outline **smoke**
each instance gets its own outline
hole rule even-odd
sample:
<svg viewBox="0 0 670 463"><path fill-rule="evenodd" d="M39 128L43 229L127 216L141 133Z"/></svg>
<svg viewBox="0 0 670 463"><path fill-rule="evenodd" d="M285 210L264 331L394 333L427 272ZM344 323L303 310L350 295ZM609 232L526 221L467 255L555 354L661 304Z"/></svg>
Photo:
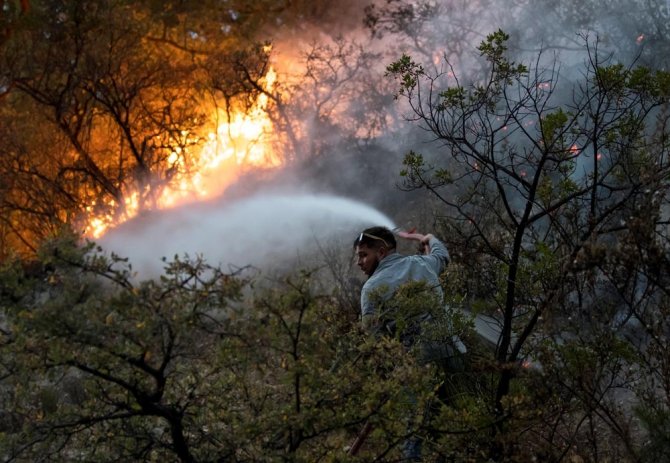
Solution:
<svg viewBox="0 0 670 463"><path fill-rule="evenodd" d="M276 194L267 191L231 202L220 199L142 215L108 232L98 243L107 254L113 252L128 259L140 279L154 278L161 274L164 266L163 257L170 261L175 256L203 256L209 264L235 268L251 266L263 269L279 266L301 255L307 256L314 255L323 244L340 242L343 237L354 239L357 232L371 225L394 227L393 221L379 211L363 203L342 197L314 194Z"/></svg>
<svg viewBox="0 0 670 463"><path fill-rule="evenodd" d="M310 15L275 30L275 53L295 75L297 82L291 87L284 82L282 116L290 117L299 144L289 149L298 162L277 175L287 184L311 184L313 193L287 194L260 193L241 199L233 199L230 189L222 199L166 211L148 213L109 232L99 243L107 250L129 257L139 274L155 277L162 269L161 257L202 254L212 264L265 267L316 251L318 243L353 235L361 227L380 224L391 226L391 221L373 207L381 208L400 221L417 212L416 202L424 199L398 190L402 155L411 149L441 157L440 147L430 143L425 132L403 118L409 112L393 96L396 83L384 77L385 67L406 52L426 66L442 67L446 56L464 83L477 80L480 58L475 46L499 27L511 34L510 52L525 62L540 50L549 50L548 56L558 59L563 77L582 66L585 46L578 34L584 31L616 31L618 40L610 38L606 43L639 50L636 40L642 33L651 38L655 29L625 15L610 14L604 19L596 2L570 3L516 1L432 2L438 10L418 8L424 1L376 2L379 17L377 35L363 26L362 3L351 0L316 7ZM335 36L362 44L365 54L350 55L336 47ZM326 195L330 193L353 195L362 202ZM402 3L416 5L412 10L397 9ZM310 69L303 61L307 55L313 59ZM398 15L404 11L411 11L416 17ZM303 160L294 153L305 152Z"/></svg>

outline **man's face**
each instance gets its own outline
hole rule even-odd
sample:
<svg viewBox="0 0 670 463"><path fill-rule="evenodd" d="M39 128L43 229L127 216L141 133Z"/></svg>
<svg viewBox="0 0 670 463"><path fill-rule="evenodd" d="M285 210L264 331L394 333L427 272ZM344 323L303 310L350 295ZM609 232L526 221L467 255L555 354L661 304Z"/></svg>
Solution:
<svg viewBox="0 0 670 463"><path fill-rule="evenodd" d="M380 261L385 256L384 248L374 249L367 246L368 245L361 244L356 247L357 264L366 275L369 276L373 274Z"/></svg>

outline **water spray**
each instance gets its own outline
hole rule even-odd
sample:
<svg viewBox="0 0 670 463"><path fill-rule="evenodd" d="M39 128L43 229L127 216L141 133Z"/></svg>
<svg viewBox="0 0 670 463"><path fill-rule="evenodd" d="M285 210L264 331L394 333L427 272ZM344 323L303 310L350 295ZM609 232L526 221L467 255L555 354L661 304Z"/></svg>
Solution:
<svg viewBox="0 0 670 463"><path fill-rule="evenodd" d="M395 224L386 215L370 206L354 200L335 196L310 194L273 194L266 192L232 202L210 201L152 213L137 217L108 232L98 242L105 252L114 252L123 257L127 257L140 278L153 278L161 274L165 265L162 258L202 255L209 264L214 265L266 268L296 258L298 254L309 255L325 243L337 243L364 227L380 224L394 230Z"/></svg>

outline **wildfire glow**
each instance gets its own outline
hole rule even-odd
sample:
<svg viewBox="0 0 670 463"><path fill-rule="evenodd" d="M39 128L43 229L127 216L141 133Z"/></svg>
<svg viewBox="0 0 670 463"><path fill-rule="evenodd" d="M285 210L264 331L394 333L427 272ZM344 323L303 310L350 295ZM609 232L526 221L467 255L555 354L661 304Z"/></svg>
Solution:
<svg viewBox="0 0 670 463"><path fill-rule="evenodd" d="M158 209L164 209L176 206L186 202L205 199L222 192L225 187L233 182L246 168L272 168L280 165L281 161L271 150L268 136L272 130L272 123L266 111L269 96L261 93L250 110L230 113L220 108L213 111L211 129L200 140L198 149L190 149L184 152L179 148L169 154L166 160L167 165L178 167L178 172L161 191L153 206ZM84 235L93 238L99 238L110 228L130 219L139 213L141 204L139 192L125 192L123 207L118 208L113 199L102 209L115 212L98 213L99 207L94 203L86 208L88 217ZM271 68L264 78L264 89L271 90L276 80L276 73ZM189 133L181 134L188 138ZM187 161L188 167L183 166Z"/></svg>

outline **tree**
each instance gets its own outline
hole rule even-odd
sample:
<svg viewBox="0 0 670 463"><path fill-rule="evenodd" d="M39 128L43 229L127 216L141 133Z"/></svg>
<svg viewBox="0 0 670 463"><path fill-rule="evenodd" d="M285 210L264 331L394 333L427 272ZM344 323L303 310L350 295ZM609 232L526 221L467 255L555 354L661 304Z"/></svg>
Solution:
<svg viewBox="0 0 670 463"><path fill-rule="evenodd" d="M539 36L543 37L546 46L560 48L567 50L578 50L581 45L576 31L597 33L603 45L613 52L618 60L625 61L637 60L637 64L653 67L659 66L656 56L668 54L668 20L670 13L667 3L659 0L630 2L618 0L609 0L605 2L566 2L558 3L545 1L529 2L520 10L519 21L524 27L525 31L520 30L520 36L525 35L516 45L523 49L533 48L527 43L537 43L531 38ZM603 15L604 10L610 13Z"/></svg>
<svg viewBox="0 0 670 463"><path fill-rule="evenodd" d="M358 104L379 96L375 87L381 76L372 76L374 55L361 46L343 39L315 46L302 57L299 69L272 88L266 87L272 62L270 38L288 35L297 22L332 16L332 6L310 2L267 2L251 5L246 2L116 2L31 2L31 7L12 20L12 31L2 49L5 130L8 142L2 145L7 196L2 207L7 251L34 253L40 241L65 224L79 230L96 220L112 224L163 203L165 190L181 190L201 167L200 150L220 123L231 122L238 115L255 109L260 95L268 102L263 108L272 122L274 162L302 161L323 154L328 144L343 138L352 146L377 134L386 119L379 113L372 119ZM42 197L54 198L48 211L40 202ZM49 140L38 145L33 142L35 132ZM22 125L12 122L18 117Z"/></svg>
<svg viewBox="0 0 670 463"><path fill-rule="evenodd" d="M204 111L204 90L208 91L207 73L220 73L234 80L240 77L207 66L225 61L221 56L235 56L235 62L246 67L250 76L257 79L253 65L262 50L228 38L220 44L212 34L207 41L192 17L165 4L163 9L147 2L54 2L35 2L14 27L3 47L3 116L7 118L3 169L11 187L3 207L8 241L18 245L17 250L35 250L38 242L64 223L81 229L82 216L104 217L112 222L134 214L138 209L155 207L165 189L191 174L198 159L192 151L206 140L203 125L210 121ZM237 84L236 98L244 102L255 89ZM54 199L50 211L35 203L42 197ZM32 139L36 132L52 139L36 146ZM244 53L231 49L232 45L249 50ZM232 86L236 80L219 83ZM23 125L12 123L17 116ZM43 229L36 229L37 218Z"/></svg>
<svg viewBox="0 0 670 463"><path fill-rule="evenodd" d="M3 411L0 454L15 461L79 459L102 461L134 460L207 461L347 461L345 448L367 420L376 426L362 458L383 459L397 451L397 445L407 433L405 395L411 393L420 401L429 391L430 372L414 363L397 341L365 342L363 333L340 316L341 309L330 295L317 292L316 273L304 272L273 282L223 272L199 259L178 259L166 264L166 274L158 281L135 282L123 260L103 258L88 247L74 247L70 238L61 238L42 247L40 261L27 266L19 261L4 266L0 276L0 303L4 316L0 354ZM253 298L243 297L253 281Z"/></svg>
<svg viewBox="0 0 670 463"><path fill-rule="evenodd" d="M500 31L489 35L478 49L488 64L489 74L467 86L446 73L432 74L406 55L388 67L389 73L399 80L399 94L407 98L415 117L442 145L430 158L411 151L406 157L404 173L407 188L428 188L444 205L445 236L453 236L454 247L471 256L460 264L471 278L479 277L478 293L466 295L467 304L500 320L500 337L495 353L497 369L491 401L494 412L490 422L496 439L490 453L495 459L513 455L518 437L513 429L518 410L513 406L517 388L525 383L522 362L540 357L541 364L562 374L581 374L591 358L583 356L590 352L603 360L586 385L582 382L582 407L595 412L598 421L621 438L631 459L635 454L629 430L617 426L617 419L608 402L614 390L628 384L622 371L629 364L614 319L621 305L613 300L606 304L602 297L613 289L602 283L601 266L610 248L623 242L633 221L641 219L650 230L658 230L666 220L658 214L667 198L667 137L665 108L669 100L668 73L602 61L597 42L587 42L589 57L584 79L572 86L569 102L559 99L562 90L557 68L530 67L510 61L506 53L507 34ZM572 410L565 425L575 438L564 441L547 436L546 452L556 458L575 447L583 425Z"/></svg>

